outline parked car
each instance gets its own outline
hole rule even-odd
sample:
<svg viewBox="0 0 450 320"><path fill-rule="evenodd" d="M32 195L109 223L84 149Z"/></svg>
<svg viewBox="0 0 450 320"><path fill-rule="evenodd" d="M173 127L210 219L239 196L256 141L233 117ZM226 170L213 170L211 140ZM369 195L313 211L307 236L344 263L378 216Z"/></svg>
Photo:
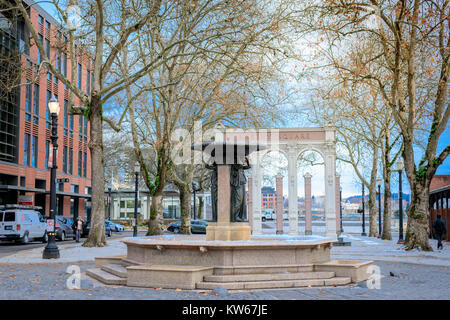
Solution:
<svg viewBox="0 0 450 320"><path fill-rule="evenodd" d="M36 239L45 243L48 241L47 230L47 224L41 214L31 206L3 206L0 209L0 240L14 240L25 244Z"/></svg>
<svg viewBox="0 0 450 320"><path fill-rule="evenodd" d="M274 220L274 216L275 214L271 211L268 211L264 212L261 218L262 222L265 222L267 220Z"/></svg>
<svg viewBox="0 0 450 320"><path fill-rule="evenodd" d="M115 223L109 220L105 220L105 223L107 223L113 232L120 232L125 230L124 226L120 224Z"/></svg>
<svg viewBox="0 0 450 320"><path fill-rule="evenodd" d="M56 238L62 241L66 241L66 238L70 238L75 239L76 237L75 233L75 229L73 225L74 223L72 219L72 218L61 216L56 216L55 218L55 222Z"/></svg>
<svg viewBox="0 0 450 320"><path fill-rule="evenodd" d="M89 233L90 227L90 221L86 222L84 222L82 226L82 232L81 237L87 237ZM105 234L109 237L113 236L112 235L112 231L109 225L108 225L105 220Z"/></svg>
<svg viewBox="0 0 450 320"><path fill-rule="evenodd" d="M191 233L197 233L206 234L206 227L208 226L208 222L204 220L191 220ZM181 228L181 221L178 221L168 225L167 230L174 233L179 233Z"/></svg>
<svg viewBox="0 0 450 320"><path fill-rule="evenodd" d="M197 233L206 234L206 227L208 226L208 222L204 220L191 220L191 233Z"/></svg>

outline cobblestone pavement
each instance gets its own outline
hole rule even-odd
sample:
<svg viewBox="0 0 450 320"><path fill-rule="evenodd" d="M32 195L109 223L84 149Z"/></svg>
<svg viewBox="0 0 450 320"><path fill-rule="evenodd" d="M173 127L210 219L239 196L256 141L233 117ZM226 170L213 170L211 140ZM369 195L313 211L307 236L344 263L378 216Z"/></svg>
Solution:
<svg viewBox="0 0 450 320"><path fill-rule="evenodd" d="M120 299L181 300L187 299L192 300L260 300L353 299L446 299L450 296L450 268L446 266L432 266L385 262L376 262L375 265L379 266L381 271L381 289L368 289L365 282L360 284L343 287L309 288L297 289L279 289L251 291L232 291L215 293L211 291L199 291L132 288L119 286L107 286L99 284L96 280L87 279L83 272L87 269L94 267L94 262L82 262L76 264L82 270L81 290L73 290L67 289L66 284L70 274L65 272L70 264L0 264L0 299L42 299L46 300L61 299Z"/></svg>

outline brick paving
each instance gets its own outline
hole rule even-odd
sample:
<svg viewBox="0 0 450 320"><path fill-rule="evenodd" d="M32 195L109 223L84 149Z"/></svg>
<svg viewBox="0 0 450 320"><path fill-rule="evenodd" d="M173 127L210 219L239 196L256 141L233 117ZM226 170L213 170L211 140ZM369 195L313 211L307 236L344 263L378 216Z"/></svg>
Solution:
<svg viewBox="0 0 450 320"><path fill-rule="evenodd" d="M385 300L406 299L424 300L429 299L447 299L450 295L450 266L435 266L393 262L378 262L374 264L380 267L381 275L381 289L368 289L365 282L343 287L280 289L247 291L229 291L225 294L216 294L211 291L199 291L133 288L118 286L107 286L86 278L83 273L87 269L94 267L94 262L80 262L75 264L80 267L82 274L81 290L72 290L67 288L66 283L70 274L65 272L70 264L66 263L50 264L0 264L0 299L36 299L40 300L71 299L77 300L86 299L108 299L118 300L122 299L141 300L280 300L308 300L327 299L340 300L381 299Z"/></svg>

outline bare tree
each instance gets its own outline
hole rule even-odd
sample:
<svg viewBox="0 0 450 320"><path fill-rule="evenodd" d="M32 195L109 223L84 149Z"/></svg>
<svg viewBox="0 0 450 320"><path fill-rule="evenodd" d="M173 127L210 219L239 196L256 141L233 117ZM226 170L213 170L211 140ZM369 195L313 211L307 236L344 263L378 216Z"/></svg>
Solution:
<svg viewBox="0 0 450 320"><path fill-rule="evenodd" d="M322 31L336 47L342 50L349 44L349 39L365 38L376 44L372 52L361 54L353 60L357 63L347 64L338 60L339 69L350 79L376 85L384 101L385 106L391 110L402 137L403 148L402 155L412 194L411 205L408 210L408 226L405 242L407 249L417 248L427 251L432 250L428 240L428 203L430 182L440 164L446 159L450 151L450 146L446 146L440 153L436 152L439 138L447 126L450 115L448 104L449 40L449 1L406 0L362 1L329 1L325 3L316 3L305 12L305 17L309 17L311 30ZM425 149L421 160L416 162L417 141L419 137L427 142L420 145ZM373 72L374 68L382 72Z"/></svg>

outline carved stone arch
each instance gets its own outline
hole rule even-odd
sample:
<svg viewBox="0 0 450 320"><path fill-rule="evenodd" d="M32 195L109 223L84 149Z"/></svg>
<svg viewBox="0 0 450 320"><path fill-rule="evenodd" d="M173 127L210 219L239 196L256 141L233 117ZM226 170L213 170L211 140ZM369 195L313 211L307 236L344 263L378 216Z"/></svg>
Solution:
<svg viewBox="0 0 450 320"><path fill-rule="evenodd" d="M303 153L310 151L316 152L320 155L324 162L325 162L325 153L322 146L304 145L303 145L299 151L297 155L297 161Z"/></svg>

